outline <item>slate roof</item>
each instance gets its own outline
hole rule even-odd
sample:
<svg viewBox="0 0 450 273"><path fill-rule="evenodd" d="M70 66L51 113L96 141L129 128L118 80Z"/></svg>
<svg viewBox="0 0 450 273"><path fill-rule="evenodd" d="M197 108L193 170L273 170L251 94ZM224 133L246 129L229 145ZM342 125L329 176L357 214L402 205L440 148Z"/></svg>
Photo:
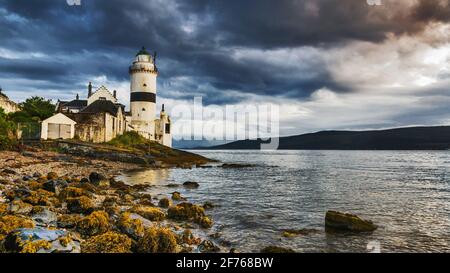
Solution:
<svg viewBox="0 0 450 273"><path fill-rule="evenodd" d="M69 102L61 102L63 106L68 107L75 107L82 108L87 106L88 102L87 100L73 100Z"/></svg>
<svg viewBox="0 0 450 273"><path fill-rule="evenodd" d="M117 116L118 110L122 107L119 105L117 105L112 102L108 100L97 100L83 109L82 108L81 113L101 113L106 112L111 114L115 116Z"/></svg>

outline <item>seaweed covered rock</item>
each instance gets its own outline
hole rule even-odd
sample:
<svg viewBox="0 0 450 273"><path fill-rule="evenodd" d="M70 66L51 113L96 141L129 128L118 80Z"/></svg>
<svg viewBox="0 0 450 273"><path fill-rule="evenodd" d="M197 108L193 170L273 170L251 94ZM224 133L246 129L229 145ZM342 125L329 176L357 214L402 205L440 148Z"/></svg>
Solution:
<svg viewBox="0 0 450 273"><path fill-rule="evenodd" d="M29 218L21 216L10 215L7 215L0 217L0 241L4 239L9 233L19 228L34 228L35 226L34 222Z"/></svg>
<svg viewBox="0 0 450 273"><path fill-rule="evenodd" d="M120 217L117 222L117 227L120 231L134 239L137 240L140 238L144 235L144 226L141 220L132 218L130 213L129 212L125 212L120 215Z"/></svg>
<svg viewBox="0 0 450 273"><path fill-rule="evenodd" d="M60 228L75 228L77 224L83 217L78 214L64 214L66 215L62 215L57 218L57 226Z"/></svg>
<svg viewBox="0 0 450 273"><path fill-rule="evenodd" d="M92 172L89 176L89 181L96 186L104 187L106 186L110 186L110 183L108 179L102 174L96 172Z"/></svg>
<svg viewBox="0 0 450 273"><path fill-rule="evenodd" d="M158 206L163 208L167 208L171 206L171 202L168 198L164 197L165 198L160 199L158 203Z"/></svg>
<svg viewBox="0 0 450 273"><path fill-rule="evenodd" d="M173 192L172 195L172 200L177 201L182 201L187 199L181 196L181 193L177 192Z"/></svg>
<svg viewBox="0 0 450 273"><path fill-rule="evenodd" d="M195 205L191 203L181 203L175 206L169 207L168 212L168 217L175 220L192 220L199 219L205 216L205 212L203 208L197 205Z"/></svg>
<svg viewBox="0 0 450 273"><path fill-rule="evenodd" d="M80 213L87 214L91 213L94 209L94 205L90 198L86 196L80 196L82 197L69 198L68 197L66 201L67 203L67 208L70 212L75 213Z"/></svg>
<svg viewBox="0 0 450 273"><path fill-rule="evenodd" d="M142 253L174 253L177 248L177 238L174 232L167 228L155 227L151 227L146 229L144 235L138 242L138 251Z"/></svg>
<svg viewBox="0 0 450 273"><path fill-rule="evenodd" d="M80 253L80 243L72 238L71 234L64 230L49 229L41 228L22 228L16 230L7 236L4 244L5 250L9 252L32 253Z"/></svg>
<svg viewBox="0 0 450 273"><path fill-rule="evenodd" d="M205 211L203 207L189 203L181 203L175 206L169 207L168 212L168 218L181 221L192 221L198 223L201 227L205 228L209 228L213 225L213 221L205 215Z"/></svg>
<svg viewBox="0 0 450 273"><path fill-rule="evenodd" d="M109 217L107 213L103 211L95 211L88 216L84 217L78 222L76 227L79 232L84 235L89 236L101 234L107 232L110 228L110 226Z"/></svg>
<svg viewBox="0 0 450 273"><path fill-rule="evenodd" d="M49 172L46 177L49 181L50 180L57 179L58 178L58 174L54 172Z"/></svg>
<svg viewBox="0 0 450 273"><path fill-rule="evenodd" d="M131 253L131 249L132 243L131 239L126 236L126 235L111 231L100 235L94 236L90 238L83 243L81 247L83 253Z"/></svg>
<svg viewBox="0 0 450 273"><path fill-rule="evenodd" d="M145 218L152 221L161 221L165 219L166 217L165 213L160 209L155 207L151 207L137 206L132 209L132 213L133 212L140 215Z"/></svg>
<svg viewBox="0 0 450 273"><path fill-rule="evenodd" d="M295 253L295 251L291 249L287 248L285 248L277 246L270 246L263 248L261 251L261 253L265 253L269 254L276 253Z"/></svg>
<svg viewBox="0 0 450 273"><path fill-rule="evenodd" d="M8 213L13 214L28 214L32 211L33 207L33 206L27 203L25 203L20 200L14 200L8 204L8 208L7 209Z"/></svg>
<svg viewBox="0 0 450 273"><path fill-rule="evenodd" d="M295 237L300 235L304 236L312 234L318 233L319 231L315 229L287 229L282 231L282 236L288 238Z"/></svg>
<svg viewBox="0 0 450 273"><path fill-rule="evenodd" d="M59 193L59 197L61 200L65 200L68 198L74 198L84 196L88 196L90 193L87 191L85 189L71 186L69 186L65 188Z"/></svg>
<svg viewBox="0 0 450 273"><path fill-rule="evenodd" d="M198 250L203 253L219 252L220 250L221 249L212 242L213 241L207 240L203 240L198 247Z"/></svg>
<svg viewBox="0 0 450 273"><path fill-rule="evenodd" d="M35 191L30 191L28 195L22 200L25 202L33 205L46 206L59 206L60 204L59 200L56 197L54 193L41 189L39 189Z"/></svg>
<svg viewBox="0 0 450 273"><path fill-rule="evenodd" d="M68 183L64 181L58 180L51 180L42 184L42 188L47 191L55 193L57 195L66 187L68 186Z"/></svg>
<svg viewBox="0 0 450 273"><path fill-rule="evenodd" d="M201 243L201 239L195 237L190 229L185 229L180 236L180 242L185 244L192 245L197 245Z"/></svg>
<svg viewBox="0 0 450 273"><path fill-rule="evenodd" d="M327 230L338 231L343 230L341 231L362 232L371 232L377 229L377 226L371 221L362 219L356 215L353 214L343 213L335 211L327 211L325 219L325 225Z"/></svg>
<svg viewBox="0 0 450 273"><path fill-rule="evenodd" d="M0 216L2 216L7 213L8 209L8 204L4 203L0 203Z"/></svg>

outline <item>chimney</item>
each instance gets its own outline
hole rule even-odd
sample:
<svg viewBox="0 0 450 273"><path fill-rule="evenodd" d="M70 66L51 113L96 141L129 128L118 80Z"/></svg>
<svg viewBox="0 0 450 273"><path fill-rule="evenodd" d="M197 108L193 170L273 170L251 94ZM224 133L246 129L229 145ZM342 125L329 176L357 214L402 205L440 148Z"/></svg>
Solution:
<svg viewBox="0 0 450 273"><path fill-rule="evenodd" d="M93 83L89 82L88 89L88 99L92 94L92 84Z"/></svg>
<svg viewBox="0 0 450 273"><path fill-rule="evenodd" d="M115 89L113 92L113 97L116 98L117 98L117 92Z"/></svg>
<svg viewBox="0 0 450 273"><path fill-rule="evenodd" d="M165 110L165 106L166 105L162 104L162 112L166 111Z"/></svg>
<svg viewBox="0 0 450 273"><path fill-rule="evenodd" d="M77 92L76 99L77 100L79 100L79 94Z"/></svg>

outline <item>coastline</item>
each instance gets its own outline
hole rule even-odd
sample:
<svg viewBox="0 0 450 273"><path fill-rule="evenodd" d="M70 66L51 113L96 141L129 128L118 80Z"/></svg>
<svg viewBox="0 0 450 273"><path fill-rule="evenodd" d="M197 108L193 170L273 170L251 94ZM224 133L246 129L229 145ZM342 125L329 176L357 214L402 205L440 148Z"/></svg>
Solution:
<svg viewBox="0 0 450 273"><path fill-rule="evenodd" d="M145 168L169 168L176 167L187 168L200 165L210 161L200 156L180 151L185 156L191 157L192 161L174 162L166 159L145 164L95 158L44 149L27 147L26 151L0 151L0 239L1 245L0 252L57 252L82 253L177 252L216 252L223 251L205 236L201 238L198 234L207 234L213 223L206 210L211 209L212 204L192 204L178 193L158 199L144 191L152 185L128 185L114 178L121 174ZM24 237L31 233L34 239L29 240Z"/></svg>

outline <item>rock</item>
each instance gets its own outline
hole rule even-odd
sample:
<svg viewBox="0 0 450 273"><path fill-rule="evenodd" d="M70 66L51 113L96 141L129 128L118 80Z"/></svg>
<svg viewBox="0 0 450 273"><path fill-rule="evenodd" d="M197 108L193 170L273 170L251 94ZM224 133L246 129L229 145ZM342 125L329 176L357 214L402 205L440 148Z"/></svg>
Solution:
<svg viewBox="0 0 450 273"><path fill-rule="evenodd" d="M160 209L155 207L150 207L140 206L133 208L131 211L151 221L161 221L165 219L166 217L165 213Z"/></svg>
<svg viewBox="0 0 450 273"><path fill-rule="evenodd" d="M47 179L50 180L56 180L58 178L58 174L54 172L49 172L47 175Z"/></svg>
<svg viewBox="0 0 450 273"><path fill-rule="evenodd" d="M301 235L305 236L308 235L316 233L320 232L319 231L315 229L288 229L282 231L282 236L288 238L295 237Z"/></svg>
<svg viewBox="0 0 450 273"><path fill-rule="evenodd" d="M208 253L219 252L220 250L221 249L212 242L213 241L207 240L203 240L198 247L198 250L203 253Z"/></svg>
<svg viewBox="0 0 450 273"><path fill-rule="evenodd" d="M215 207L215 206L212 202L208 201L207 201L203 204L203 208L206 209L211 209Z"/></svg>
<svg viewBox="0 0 450 273"><path fill-rule="evenodd" d="M34 178L38 178L42 176L42 174L38 172L35 172L33 175Z"/></svg>
<svg viewBox="0 0 450 273"><path fill-rule="evenodd" d="M373 224L373 222L359 218L358 216L351 214L334 211L327 211L325 219L325 225L327 229L338 231L340 230L344 231L361 232L371 232L377 229L377 226Z"/></svg>
<svg viewBox="0 0 450 273"><path fill-rule="evenodd" d="M33 179L33 177L28 175L26 175L22 177L22 180L25 181L29 181Z"/></svg>
<svg viewBox="0 0 450 273"><path fill-rule="evenodd" d="M201 217L198 221L198 224L203 228L211 228L213 224L213 223L212 219L207 216L203 216L205 217Z"/></svg>
<svg viewBox="0 0 450 273"><path fill-rule="evenodd" d="M197 245L201 243L201 239L199 238L194 237L193 233L189 229L185 229L187 230L184 230L180 237L180 241L185 244L192 245Z"/></svg>
<svg viewBox="0 0 450 273"><path fill-rule="evenodd" d="M76 227L79 232L84 235L89 236L101 234L107 232L110 228L109 216L106 212L102 211L96 211L90 214L90 215L83 218L77 223L77 227Z"/></svg>
<svg viewBox="0 0 450 273"><path fill-rule="evenodd" d="M28 195L22 200L25 202L33 205L46 206L59 206L60 204L59 200L56 197L54 193L41 189L39 189L35 191L30 191Z"/></svg>
<svg viewBox="0 0 450 273"><path fill-rule="evenodd" d="M68 183L64 181L56 180L51 180L47 182L46 182L42 185L44 190L55 193L57 195L59 195L62 190L68 186Z"/></svg>
<svg viewBox="0 0 450 273"><path fill-rule="evenodd" d="M58 221L56 213L53 212L46 208L41 207L33 208L33 212L31 217L35 222L37 226L48 227L56 227Z"/></svg>
<svg viewBox="0 0 450 273"><path fill-rule="evenodd" d="M28 214L33 210L33 206L29 204L23 202L19 200L15 200L8 204L8 212L12 214L20 214L24 215Z"/></svg>
<svg viewBox="0 0 450 273"><path fill-rule="evenodd" d="M180 193L178 192L173 192L172 195L172 200L177 201L187 200L185 199L187 198L182 197Z"/></svg>
<svg viewBox="0 0 450 273"><path fill-rule="evenodd" d="M286 248L275 246L268 246L261 250L261 253L268 253L266 254L273 253L296 253L292 249Z"/></svg>
<svg viewBox="0 0 450 273"><path fill-rule="evenodd" d="M67 208L70 212L75 213L82 213L87 214L91 213L94 209L94 207L93 203L90 198L89 198L85 196L80 196L82 197L71 198L67 198L66 203L67 201Z"/></svg>
<svg viewBox="0 0 450 273"><path fill-rule="evenodd" d="M195 189L199 187L200 186L199 183L191 181L187 181L183 183L183 186L187 188Z"/></svg>
<svg viewBox="0 0 450 273"><path fill-rule="evenodd" d="M89 179L90 183L95 184L93 185L100 186L98 185L107 183L104 181L108 181L107 185L108 184L109 186L109 181L107 179L103 174L100 174L96 172L92 172L89 176Z"/></svg>
<svg viewBox="0 0 450 273"><path fill-rule="evenodd" d="M33 253L80 253L80 242L73 240L71 234L64 230L37 228L21 228L8 235L4 244L6 250L10 252Z"/></svg>
<svg viewBox="0 0 450 273"><path fill-rule="evenodd" d="M171 206L171 201L167 198L166 197L161 199L160 198L158 205L158 206L163 208L167 208Z"/></svg>
<svg viewBox="0 0 450 273"><path fill-rule="evenodd" d="M134 219L130 217L130 213L126 212L121 214L119 219L117 222L117 226L120 231L128 235L135 240L137 240L143 237L144 233L144 226L141 220L139 219Z"/></svg>
<svg viewBox="0 0 450 273"><path fill-rule="evenodd" d="M19 228L34 228L35 226L34 222L30 218L22 216L9 215L5 215L5 216L0 217L0 241L2 241L5 237L7 235L13 231Z"/></svg>
<svg viewBox="0 0 450 273"><path fill-rule="evenodd" d="M103 234L95 236L90 238L82 244L82 252L85 253L131 253L132 241L126 235L115 232L108 232Z"/></svg>
<svg viewBox="0 0 450 273"><path fill-rule="evenodd" d="M167 184L166 187L171 188L177 188L181 185L175 184L171 183L173 184Z"/></svg>
<svg viewBox="0 0 450 273"><path fill-rule="evenodd" d="M2 173L7 174L16 175L19 174L15 171L11 169L4 169L3 168Z"/></svg>
<svg viewBox="0 0 450 273"><path fill-rule="evenodd" d="M205 212L203 208L199 206L189 203L180 203L179 205L173 206L168 209L168 217L175 220L194 220L199 219L205 216Z"/></svg>
<svg viewBox="0 0 450 273"><path fill-rule="evenodd" d="M231 254L238 254L239 252L237 249L233 248L231 248L229 252Z"/></svg>
<svg viewBox="0 0 450 273"><path fill-rule="evenodd" d="M78 214L65 214L67 215L62 215L57 218L57 226L60 228L75 228L77 224L83 217Z"/></svg>
<svg viewBox="0 0 450 273"><path fill-rule="evenodd" d="M229 163L225 163L220 166L220 167L225 168L246 168L253 167L256 165L248 164L243 164Z"/></svg>
<svg viewBox="0 0 450 273"><path fill-rule="evenodd" d="M174 253L177 247L177 238L174 232L167 228L159 227L154 227L154 226L145 230L144 236L138 242L138 252L145 253Z"/></svg>

